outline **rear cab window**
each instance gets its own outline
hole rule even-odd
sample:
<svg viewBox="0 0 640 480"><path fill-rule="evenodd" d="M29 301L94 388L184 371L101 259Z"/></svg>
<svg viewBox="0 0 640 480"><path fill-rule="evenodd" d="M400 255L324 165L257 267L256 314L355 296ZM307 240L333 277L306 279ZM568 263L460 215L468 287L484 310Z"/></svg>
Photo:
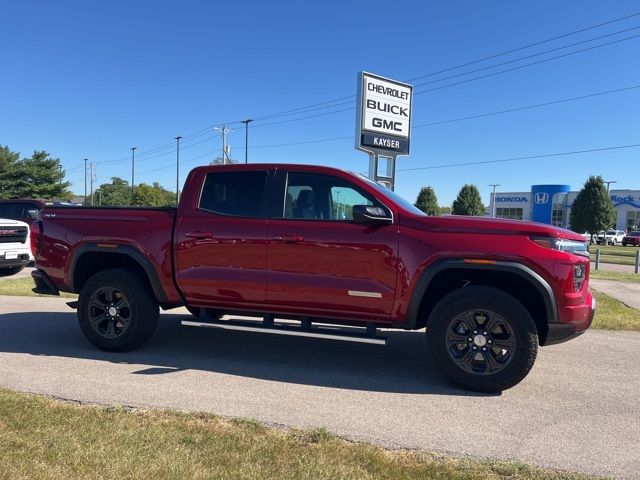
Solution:
<svg viewBox="0 0 640 480"><path fill-rule="evenodd" d="M265 191L268 175L268 171L244 171L231 171L211 172L206 175L199 201L198 208L210 212L223 215L242 217L262 218L266 217L267 205L265 198Z"/></svg>

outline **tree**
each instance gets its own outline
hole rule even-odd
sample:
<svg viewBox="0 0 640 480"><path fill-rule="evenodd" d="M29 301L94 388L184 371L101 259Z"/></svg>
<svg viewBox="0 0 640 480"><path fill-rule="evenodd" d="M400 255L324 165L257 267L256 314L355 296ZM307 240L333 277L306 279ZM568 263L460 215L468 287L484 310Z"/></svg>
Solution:
<svg viewBox="0 0 640 480"><path fill-rule="evenodd" d="M592 235L600 231L612 227L616 219L616 213L613 204L605 186L602 176L590 176L576 197L572 206L570 216L570 224L573 231L580 232L587 232Z"/></svg>
<svg viewBox="0 0 640 480"><path fill-rule="evenodd" d="M482 202L479 191L475 185L465 184L461 189L453 203L452 208L452 213L456 215L485 216L485 208Z"/></svg>
<svg viewBox="0 0 640 480"><path fill-rule="evenodd" d="M94 193L94 205L113 206L122 206L131 205L131 189L128 181L118 177L111 177L111 183L102 184ZM90 195L85 202L87 206L92 205Z"/></svg>
<svg viewBox="0 0 640 480"><path fill-rule="evenodd" d="M15 161L2 176L10 186L8 190L9 196L50 200L58 199L70 201L72 194L68 189L71 183L64 181L65 173L62 169L59 159L53 158L45 151L35 151L31 157Z"/></svg>
<svg viewBox="0 0 640 480"><path fill-rule="evenodd" d="M435 192L431 186L422 187L417 197L416 201L414 205L426 214L432 216L436 216L440 214L440 210Z"/></svg>
<svg viewBox="0 0 640 480"><path fill-rule="evenodd" d="M171 206L175 206L176 202L176 197L175 193L168 190L161 186L158 182L155 182L151 185L143 183L136 186L134 198L134 205L139 206L164 207Z"/></svg>
<svg viewBox="0 0 640 480"><path fill-rule="evenodd" d="M6 146L0 146L0 199L14 197L14 187L13 180L10 176L15 166L19 159L19 153L13 152Z"/></svg>

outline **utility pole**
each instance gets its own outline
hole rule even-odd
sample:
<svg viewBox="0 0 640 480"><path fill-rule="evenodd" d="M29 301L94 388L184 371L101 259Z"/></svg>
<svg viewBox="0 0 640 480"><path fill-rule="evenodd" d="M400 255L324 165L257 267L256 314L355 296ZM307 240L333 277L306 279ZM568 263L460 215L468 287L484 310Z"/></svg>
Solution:
<svg viewBox="0 0 640 480"><path fill-rule="evenodd" d="M137 147L131 147L132 157L132 165L131 186L131 205L135 204L134 203L134 181L135 161L135 151Z"/></svg>
<svg viewBox="0 0 640 480"><path fill-rule="evenodd" d="M176 138L175 136L176 144L176 207L178 206L179 196L179 154L180 140L184 137L178 136Z"/></svg>
<svg viewBox="0 0 640 480"><path fill-rule="evenodd" d="M617 181L603 181L607 186L607 193L609 192L610 188L610 184L615 183L617 183Z"/></svg>
<svg viewBox="0 0 640 480"><path fill-rule="evenodd" d="M230 160L228 156L228 149L226 137L227 134L233 132L233 130L227 129L225 124L221 127L215 127L214 130L216 130L220 132L222 139L223 153L222 151L223 159L223 164L231 163L230 162Z"/></svg>
<svg viewBox="0 0 640 480"><path fill-rule="evenodd" d="M87 202L87 158L85 158L84 161L84 206L86 206Z"/></svg>
<svg viewBox="0 0 640 480"><path fill-rule="evenodd" d="M91 162L90 165L90 176L91 196L91 206L94 206L94 193L93 186L95 179L95 166L93 162Z"/></svg>
<svg viewBox="0 0 640 480"><path fill-rule="evenodd" d="M248 162L248 125L254 120L250 119L247 119L241 122L245 124L245 164L249 163Z"/></svg>
<svg viewBox="0 0 640 480"><path fill-rule="evenodd" d="M490 184L489 186L493 187L492 202L492 218L495 218L496 214L496 201L495 194L497 185L498 186L500 186L500 184Z"/></svg>

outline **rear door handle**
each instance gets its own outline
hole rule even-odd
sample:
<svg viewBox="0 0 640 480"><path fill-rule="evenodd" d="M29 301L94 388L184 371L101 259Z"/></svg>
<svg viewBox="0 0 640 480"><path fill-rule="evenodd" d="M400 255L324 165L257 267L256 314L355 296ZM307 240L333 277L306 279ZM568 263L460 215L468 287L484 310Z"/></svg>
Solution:
<svg viewBox="0 0 640 480"><path fill-rule="evenodd" d="M188 238L203 239L212 238L213 236L214 235L210 232L202 231L196 231L192 232L188 232L184 235Z"/></svg>
<svg viewBox="0 0 640 480"><path fill-rule="evenodd" d="M301 242L305 241L303 236L295 235L278 235L273 237L273 240L276 241L290 243Z"/></svg>

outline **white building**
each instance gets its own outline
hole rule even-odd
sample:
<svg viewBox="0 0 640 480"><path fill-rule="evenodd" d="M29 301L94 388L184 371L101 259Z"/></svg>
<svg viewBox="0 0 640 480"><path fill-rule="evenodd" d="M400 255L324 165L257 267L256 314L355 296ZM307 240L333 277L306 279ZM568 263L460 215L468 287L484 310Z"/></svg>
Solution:
<svg viewBox="0 0 640 480"><path fill-rule="evenodd" d="M495 201L491 193L489 213L494 212L496 217L532 221L551 224L565 228L570 228L569 221L571 207L578 193L577 191L570 191L569 185L534 185L530 192L495 192ZM616 213L616 223L613 228L628 231L634 229L640 229L640 190L610 190L610 194Z"/></svg>

